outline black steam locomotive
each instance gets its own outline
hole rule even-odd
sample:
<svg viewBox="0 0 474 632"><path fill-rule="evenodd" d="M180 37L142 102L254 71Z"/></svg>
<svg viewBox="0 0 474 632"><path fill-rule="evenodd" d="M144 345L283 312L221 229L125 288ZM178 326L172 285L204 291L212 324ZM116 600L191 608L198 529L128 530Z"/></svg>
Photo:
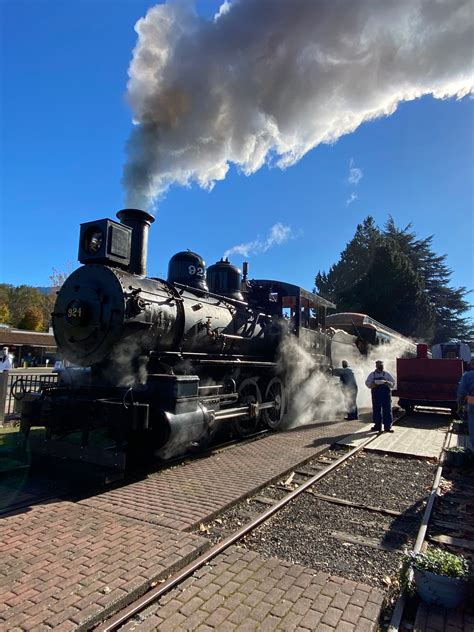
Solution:
<svg viewBox="0 0 474 632"><path fill-rule="evenodd" d="M278 430L284 422L289 398L286 369L280 358L281 343L289 338L298 339L312 356L315 367L326 370L330 367L330 336L325 324L326 310L334 305L318 296L291 284L268 280L251 280L225 259L206 269L202 257L190 251L180 252L170 260L167 280L146 277L148 230L155 218L143 210L127 209L117 213L120 223L106 218L81 225L78 259L84 265L71 274L59 291L53 315L53 328L60 354L75 367L63 371L57 385L46 388L38 395L24 399L21 429L33 441L33 449L123 468L127 452L148 450L163 458L207 444L221 425L230 423L234 432L245 437L262 425ZM31 426L43 426L46 433L29 433Z"/></svg>

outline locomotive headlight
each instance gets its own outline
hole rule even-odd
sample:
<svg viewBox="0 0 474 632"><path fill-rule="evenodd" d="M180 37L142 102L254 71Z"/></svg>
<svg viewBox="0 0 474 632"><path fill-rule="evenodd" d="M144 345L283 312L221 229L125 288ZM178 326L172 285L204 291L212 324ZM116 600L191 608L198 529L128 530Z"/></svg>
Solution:
<svg viewBox="0 0 474 632"><path fill-rule="evenodd" d="M91 227L85 234L83 243L83 247L86 252L90 254L95 254L99 252L101 248L104 241L104 236L102 231L96 227Z"/></svg>

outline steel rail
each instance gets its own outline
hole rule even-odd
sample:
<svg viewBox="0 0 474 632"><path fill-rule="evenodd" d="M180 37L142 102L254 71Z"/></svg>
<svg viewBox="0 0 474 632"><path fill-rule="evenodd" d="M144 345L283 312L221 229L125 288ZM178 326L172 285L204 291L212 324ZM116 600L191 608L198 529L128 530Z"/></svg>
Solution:
<svg viewBox="0 0 474 632"><path fill-rule="evenodd" d="M431 514L433 508L440 482L444 462L446 445L451 432L447 431L442 448L442 455L436 471L432 487L428 499L414 546L412 550L414 554L418 554L421 550L426 534ZM401 592L396 602L388 628L386 632L398 632L400 627L407 599L406 592Z"/></svg>
<svg viewBox="0 0 474 632"><path fill-rule="evenodd" d="M253 530L322 478L328 474L380 436L380 432L376 435L368 438L359 445L323 469L310 479L278 501L267 510L201 555L159 586L154 588L109 619L95 628L95 632L112 632L146 607L158 599L165 593L187 578L238 540Z"/></svg>

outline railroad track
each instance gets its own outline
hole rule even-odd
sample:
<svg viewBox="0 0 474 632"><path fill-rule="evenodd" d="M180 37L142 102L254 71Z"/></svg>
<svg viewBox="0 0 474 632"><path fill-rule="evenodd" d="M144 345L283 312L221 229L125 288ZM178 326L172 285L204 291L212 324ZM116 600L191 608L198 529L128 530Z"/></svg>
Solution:
<svg viewBox="0 0 474 632"><path fill-rule="evenodd" d="M474 565L474 544L472 534L474 534L474 518L472 510L474 506L474 477L472 471L465 473L461 470L445 465L446 457L445 449L450 441L450 432L446 436L441 458L438 466L417 537L412 552L416 554L426 550L429 544L445 546L454 553L464 555ZM404 628L406 622L404 618L408 596L402 591L395 605L387 632L397 632ZM463 516L462 524L451 519L453 514ZM411 620L408 625L413 626ZM451 436L453 431L451 427Z"/></svg>
<svg viewBox="0 0 474 632"><path fill-rule="evenodd" d="M122 610L95 628L96 632L111 632L118 629L146 608L157 601L165 594L185 580L226 550L227 548L241 540L284 508L301 494L309 490L313 485L338 468L349 459L365 448L380 435L372 435L357 447L348 451L342 456L324 466L324 454L328 452L330 448L318 454L318 460L323 468L315 474L303 467L296 468L295 473L307 479L295 489L287 494L280 500L273 500L260 497L260 502L271 505L267 509L243 526L213 546L197 558L157 587L153 588L141 597L135 600ZM371 508L377 510L384 511L383 508Z"/></svg>
<svg viewBox="0 0 474 632"><path fill-rule="evenodd" d="M141 554L124 558L120 563L120 578L108 577L107 558L99 562L101 584L90 589L82 578L76 585L73 570L64 569L70 584L58 585L58 589L67 590L79 602L75 613L52 615L50 602L46 603L44 619L48 625L56 625L65 618L78 623L78 629L85 630L100 623L101 618L112 614L146 591L146 598L150 596L149 588L168 578L168 574L179 568L219 538L226 538L229 547L234 540L227 537L231 530L240 532L241 537L245 537L247 531L235 527L260 514L257 520L250 520L254 528L262 523L262 528L247 538L243 547L233 547L200 572L194 574L195 564L190 572L193 576L176 590L160 585L160 594L151 600L159 599L161 592L168 590L170 594L131 623L131 627L139 625L150 616L165 618L169 615L151 615L169 601L187 599L187 586L193 586L193 593L199 592L199 577L207 581L215 568L225 568L227 558L235 559L236 551L252 551L263 559L278 558L283 564L305 566L309 575L321 569L338 574L340 567L326 564L338 549L349 554L345 558L362 553L362 565L370 555L373 561L385 538L384 529L391 532L393 526L402 528L401 521L405 520L404 490L400 495L398 484L393 488L397 491L389 503L384 505L385 495L377 495L376 478L379 474L376 469L392 472L394 466L406 480L406 467L412 475L419 472L413 458L406 463L369 451L349 461L350 457L367 447L378 436L373 434L361 445L333 463L327 462L332 454L339 456L344 448L322 448L357 429L357 425L340 423L335 434L327 423L322 435L316 427L294 433L274 433L263 444L262 450L257 446L233 453L231 445L221 445L213 454L222 452L223 456L204 460L203 464L185 462L183 469L175 462L176 471L165 472L163 476L152 477L122 490L117 488L79 503L59 503L49 508L40 507L31 514L35 522L61 516L65 526L73 525L74 538L82 537L81 522L89 514L91 525L100 524L102 529L89 533L85 527L84 537L88 538L88 549L102 546L100 534L110 528L113 534L119 521L123 522L124 534L121 539L134 545L139 530L147 534L144 543L157 540L159 554L146 557ZM383 564L373 570L377 572L357 574L360 567L350 567L348 576L343 569L340 575L345 581L366 582L365 588L383 594L378 588L381 584L370 581L382 579L384 570ZM303 556L288 548L287 534L294 533L302 542L315 537L315 555L303 544L305 550ZM424 463L423 485L410 497L414 502L423 499L423 491L431 482L435 465ZM174 554L162 554L161 542L170 541L170 548L180 531L183 535L176 540L183 551L178 560ZM316 552L320 547L320 536L325 530L331 539L337 534L331 551L323 548L323 554ZM283 493L289 503L294 497L295 503L291 510L276 515L286 502L279 503ZM76 548L70 554L80 565L87 555ZM293 523L299 510L303 515L303 532ZM212 548L205 556L202 565L219 554L220 550ZM325 475L336 471L343 463L347 463L342 473L323 481ZM108 555L121 556L114 550L114 538L107 542ZM232 472L228 488L226 479L220 479L219 471ZM398 547L398 554L386 556L392 560L390 568L395 569L400 552ZM410 539L414 537L416 523L412 522L408 531ZM265 517L276 516L271 525L264 525ZM23 517L13 516L11 524L19 524ZM219 487L217 493L213 492L212 482L214 478ZM189 501L195 491L196 504L192 506ZM120 596L118 585L128 584L125 588ZM278 542L286 544L286 551L278 548ZM365 524L370 530L358 529L357 525ZM249 469L243 467L244 460L248 458ZM18 616L22 616L23 609L17 606ZM395 525L390 516L399 516ZM171 528L175 533L166 534L166 528ZM366 481L367 471L374 472ZM348 481L355 481L351 488L347 486ZM177 583L184 579L182 570ZM21 552L11 557L21 559ZM268 464L262 469L262 458ZM367 493L358 494L364 486ZM287 493L296 484L298 489ZM357 532L362 538L355 542ZM186 547L194 549L188 555ZM60 537L57 529L53 537ZM320 516L324 516L324 522L320 523ZM234 479L239 482L232 487ZM89 581L87 570L85 582ZM311 487L321 480L316 488ZM307 529L310 523L313 531ZM155 530L154 524L161 525ZM260 470L266 473L261 477ZM137 566L135 571L134 556Z"/></svg>

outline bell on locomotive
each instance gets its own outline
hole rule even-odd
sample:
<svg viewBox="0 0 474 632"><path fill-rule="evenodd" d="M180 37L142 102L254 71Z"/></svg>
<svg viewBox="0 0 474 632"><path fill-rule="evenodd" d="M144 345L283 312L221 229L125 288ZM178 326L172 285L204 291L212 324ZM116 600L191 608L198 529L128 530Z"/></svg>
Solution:
<svg viewBox="0 0 474 632"><path fill-rule="evenodd" d="M201 290L207 292L208 288L206 277L206 269L205 262L201 256L189 250L176 253L169 262L167 282L171 283L175 283Z"/></svg>

